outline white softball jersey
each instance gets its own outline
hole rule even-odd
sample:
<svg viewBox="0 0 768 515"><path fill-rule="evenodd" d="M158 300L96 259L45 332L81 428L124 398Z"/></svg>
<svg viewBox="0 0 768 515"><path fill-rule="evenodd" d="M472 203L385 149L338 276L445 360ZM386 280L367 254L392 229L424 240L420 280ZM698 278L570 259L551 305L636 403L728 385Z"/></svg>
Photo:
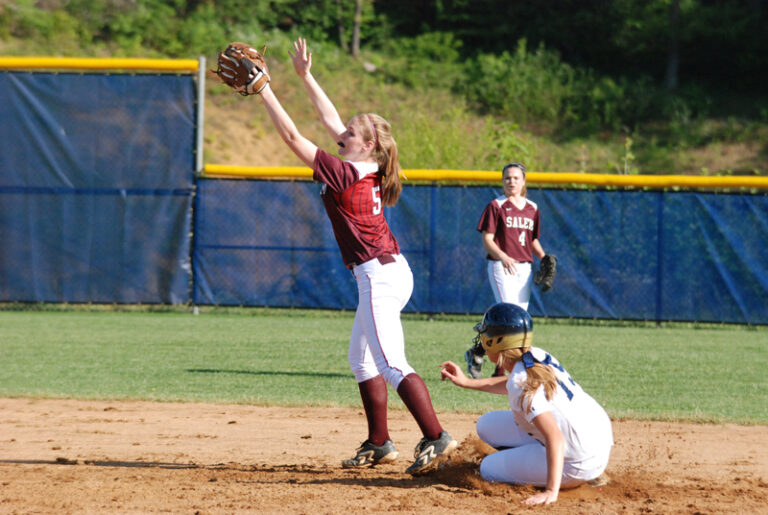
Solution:
<svg viewBox="0 0 768 515"><path fill-rule="evenodd" d="M522 361L516 364L507 381L507 387L510 410L486 413L477 421L477 431L481 439L493 447L503 449L486 457L481 464L481 475L488 481L545 486L547 481L546 450L544 446L544 438L533 423L534 418L545 412L551 412L564 438L564 461L562 487L575 486L582 482L596 478L605 470L613 443L613 437L610 419L604 409L574 381L556 359L542 349L534 347L530 350L536 360L552 367L558 380L558 385L552 399L547 400L542 386L533 396L531 411L526 413L520 402L523 395L522 387L527 377L526 368Z"/></svg>

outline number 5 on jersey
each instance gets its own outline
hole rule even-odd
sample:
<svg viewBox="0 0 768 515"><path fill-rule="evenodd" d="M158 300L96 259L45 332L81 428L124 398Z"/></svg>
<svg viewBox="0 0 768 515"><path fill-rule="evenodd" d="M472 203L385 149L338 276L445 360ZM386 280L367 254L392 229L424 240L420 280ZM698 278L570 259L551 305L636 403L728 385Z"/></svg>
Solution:
<svg viewBox="0 0 768 515"><path fill-rule="evenodd" d="M379 192L380 190L380 186L374 186L372 189L373 207L372 214L376 215L380 214L382 209L382 203L381 198Z"/></svg>

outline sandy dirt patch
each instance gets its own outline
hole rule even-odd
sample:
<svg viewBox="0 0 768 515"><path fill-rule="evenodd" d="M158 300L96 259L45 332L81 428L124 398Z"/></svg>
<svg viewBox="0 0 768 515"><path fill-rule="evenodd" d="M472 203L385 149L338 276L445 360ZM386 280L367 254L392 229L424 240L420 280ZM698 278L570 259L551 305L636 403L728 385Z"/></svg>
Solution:
<svg viewBox="0 0 768 515"><path fill-rule="evenodd" d="M420 433L407 411L391 410L390 430L402 456L394 463L363 470L344 470L339 465L340 459L349 457L366 434L362 410L339 408L284 408L231 405L102 401L0 399L0 513L341 513L345 512L448 513L515 513L535 509L549 513L764 513L768 502L768 426L715 425L614 420L615 446L607 472L611 483L601 487L582 486L562 493L557 503L548 507L527 508L519 502L533 491L532 487L488 484L477 475L477 464L487 450L474 434L475 415L442 413L439 419L461 446L440 470L419 478L403 473Z"/></svg>

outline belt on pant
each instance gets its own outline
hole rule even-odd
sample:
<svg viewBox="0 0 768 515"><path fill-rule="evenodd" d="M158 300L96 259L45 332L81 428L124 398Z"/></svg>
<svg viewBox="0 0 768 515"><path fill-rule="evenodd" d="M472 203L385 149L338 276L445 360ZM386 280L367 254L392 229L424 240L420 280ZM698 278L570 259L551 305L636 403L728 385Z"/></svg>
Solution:
<svg viewBox="0 0 768 515"><path fill-rule="evenodd" d="M394 256L390 254L385 254L381 256L377 256L376 259L383 265L393 263L396 261Z"/></svg>
<svg viewBox="0 0 768 515"><path fill-rule="evenodd" d="M392 263L396 261L395 257L391 254L384 254L371 259L377 259L381 265L384 265ZM353 263L347 266L350 270L363 263Z"/></svg>

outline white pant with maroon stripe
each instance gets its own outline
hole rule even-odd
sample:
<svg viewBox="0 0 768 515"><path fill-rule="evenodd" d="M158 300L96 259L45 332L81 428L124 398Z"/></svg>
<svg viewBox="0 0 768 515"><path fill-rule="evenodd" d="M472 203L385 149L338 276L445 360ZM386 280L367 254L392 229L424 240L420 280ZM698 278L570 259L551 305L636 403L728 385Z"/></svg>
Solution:
<svg viewBox="0 0 768 515"><path fill-rule="evenodd" d="M351 335L348 355L350 367L359 383L380 375L396 389L404 377L415 371L406 361L404 337L400 317L400 313L410 298L413 288L413 275L405 257L401 255L394 255L395 263L381 264L378 259L373 259L354 267L352 271L357 281L359 300Z"/></svg>
<svg viewBox="0 0 768 515"><path fill-rule="evenodd" d="M515 273L511 274L505 271L501 261L489 260L487 266L489 281L492 288L496 303L503 302L515 304L527 310L531 293L533 277L532 272L532 265L530 262L524 263L515 263Z"/></svg>

